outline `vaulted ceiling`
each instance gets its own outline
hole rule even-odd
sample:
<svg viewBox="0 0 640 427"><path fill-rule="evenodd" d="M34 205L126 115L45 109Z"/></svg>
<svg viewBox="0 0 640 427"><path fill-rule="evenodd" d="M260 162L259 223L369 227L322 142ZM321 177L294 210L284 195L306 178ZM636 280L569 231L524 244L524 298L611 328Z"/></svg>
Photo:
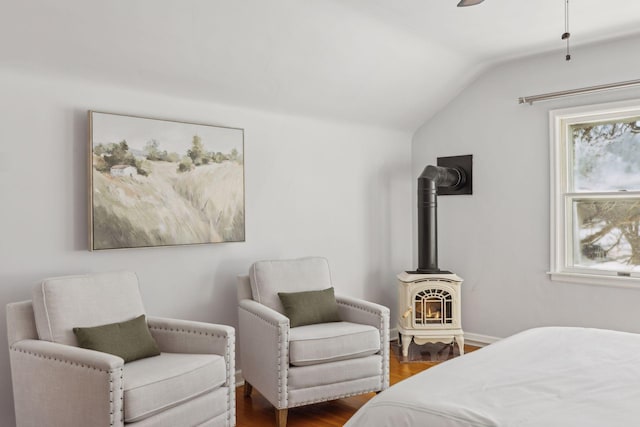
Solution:
<svg viewBox="0 0 640 427"><path fill-rule="evenodd" d="M564 30L564 0L486 0L478 6L457 9L455 0L55 0L4 1L0 15L0 66L37 70L213 102L281 112L331 118L413 131L488 67L503 60L558 49L560 63L564 46L559 37ZM578 45L640 32L640 2L633 0L570 0L571 44Z"/></svg>

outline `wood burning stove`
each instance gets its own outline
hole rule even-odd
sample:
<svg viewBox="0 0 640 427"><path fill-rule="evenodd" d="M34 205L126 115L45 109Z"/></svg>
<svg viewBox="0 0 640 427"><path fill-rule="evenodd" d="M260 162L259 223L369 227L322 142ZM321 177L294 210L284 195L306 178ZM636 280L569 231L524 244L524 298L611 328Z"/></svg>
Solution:
<svg viewBox="0 0 640 427"><path fill-rule="evenodd" d="M418 179L418 268L414 271L404 272L398 275L398 291L399 311L398 330L402 344L402 354L407 358L409 346L412 341L420 345L439 342L457 344L460 354L464 354L464 337L461 325L461 285L463 281L459 276L448 271L440 270L438 266L437 229L437 196L439 189L444 194L471 194L471 176L472 156L443 157L445 166L427 166Z"/></svg>
<svg viewBox="0 0 640 427"><path fill-rule="evenodd" d="M397 276L398 280L398 296L400 317L397 326L402 344L402 353L406 358L411 341L421 345L428 343L457 343L461 355L464 353L464 335L461 327L460 290L462 279L454 274L418 274L403 272Z"/></svg>

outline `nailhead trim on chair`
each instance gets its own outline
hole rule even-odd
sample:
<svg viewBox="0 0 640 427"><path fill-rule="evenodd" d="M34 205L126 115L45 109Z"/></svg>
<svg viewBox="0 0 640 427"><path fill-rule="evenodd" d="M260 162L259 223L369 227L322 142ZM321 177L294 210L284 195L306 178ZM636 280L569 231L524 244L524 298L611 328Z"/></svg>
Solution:
<svg viewBox="0 0 640 427"><path fill-rule="evenodd" d="M115 417L114 413L113 394L113 377L110 373L109 378L109 393L110 413L110 425L113 426Z"/></svg>
<svg viewBox="0 0 640 427"><path fill-rule="evenodd" d="M109 371L110 377L109 381L110 383L110 391L109 389L110 397L110 412L111 420L110 424L112 427L115 423L115 419L116 417L113 396L113 382L114 378L113 371ZM123 396L124 392L123 387L123 368L117 368L120 372L119 378L120 380L120 384L119 388L120 392L120 401L121 401L119 413L120 413L120 423L123 424L124 422L124 413Z"/></svg>
<svg viewBox="0 0 640 427"><path fill-rule="evenodd" d="M282 342L282 336L281 332L283 328L281 323L278 328L279 337L278 354L278 389L279 401L281 401L284 395L285 407L288 407L288 393L283 393L283 389L288 386L288 384L284 385L281 383L288 380L289 360L289 328L286 328L285 332L286 336L284 341L285 345L284 353L286 356L287 364L286 362L284 376L282 374L281 367L282 363L280 362L282 359L282 351L280 343Z"/></svg>
<svg viewBox="0 0 640 427"><path fill-rule="evenodd" d="M228 383L231 381L230 368L230 353L229 338L225 341L227 342L226 346L225 355L225 365L227 368L227 386L230 390L232 385ZM228 406L230 409L227 419L228 424L230 424L231 408L232 408L231 403L231 393L229 392L228 391L227 396Z"/></svg>
<svg viewBox="0 0 640 427"><path fill-rule="evenodd" d="M120 400L121 402L120 407L121 419L121 423L124 424L124 405L123 401L124 395L124 381L123 370L121 367L120 372Z"/></svg>
<svg viewBox="0 0 640 427"><path fill-rule="evenodd" d="M301 406L333 400L345 398L353 396L357 396L363 394L371 392L375 392L379 390L375 389L367 389L363 390L330 397L331 398L326 398L301 402L287 408L291 408Z"/></svg>
<svg viewBox="0 0 640 427"><path fill-rule="evenodd" d="M383 375L382 390L385 390L389 385L389 379L390 375L389 366L389 337L388 328L386 329L386 333L383 332L384 328L384 321L387 316L382 315L384 316L380 316L380 332L381 340L382 364Z"/></svg>
<svg viewBox="0 0 640 427"><path fill-rule="evenodd" d="M227 376L228 380L227 383L228 391L227 395L228 401L228 406L230 409L227 416L227 424L230 426L235 425L231 420L235 421L235 373L234 371L235 367L232 368L232 363L235 364L235 360L231 360L231 340L227 335L226 344L225 359L225 363L227 367ZM234 348L235 350L235 335L233 341ZM232 400L232 396L234 397Z"/></svg>
<svg viewBox="0 0 640 427"><path fill-rule="evenodd" d="M149 329L162 330L174 332L182 332L201 335L210 336L217 338L221 338L225 339L229 337L225 333L224 335L192 330L179 328L169 328L158 326L153 325L149 325Z"/></svg>
<svg viewBox="0 0 640 427"><path fill-rule="evenodd" d="M337 304L355 308L375 315L379 317L381 317L379 312L377 311L371 310L366 307L363 306L350 303L343 302L341 301L337 301Z"/></svg>

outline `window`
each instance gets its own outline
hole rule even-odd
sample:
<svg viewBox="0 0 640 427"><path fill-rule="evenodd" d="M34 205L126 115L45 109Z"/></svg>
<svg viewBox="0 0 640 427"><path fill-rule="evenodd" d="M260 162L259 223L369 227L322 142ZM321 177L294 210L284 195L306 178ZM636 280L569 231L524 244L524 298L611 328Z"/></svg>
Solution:
<svg viewBox="0 0 640 427"><path fill-rule="evenodd" d="M640 286L640 99L636 101L550 111L551 143L551 275L553 280L609 285Z"/></svg>

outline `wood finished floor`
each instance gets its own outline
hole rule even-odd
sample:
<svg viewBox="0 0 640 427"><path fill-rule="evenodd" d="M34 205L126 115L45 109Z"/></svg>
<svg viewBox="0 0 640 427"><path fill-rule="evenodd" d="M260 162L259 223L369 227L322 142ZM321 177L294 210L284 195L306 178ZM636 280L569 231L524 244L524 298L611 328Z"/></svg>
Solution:
<svg viewBox="0 0 640 427"><path fill-rule="evenodd" d="M288 411L287 427L332 427L341 426L363 405L376 394L373 393L366 394L297 408L293 408ZM396 342L392 342L390 360L390 381L391 385L438 364L451 357L448 351L438 351L429 345L418 347L411 343L410 354L410 360L424 359L424 361L414 361L406 363L399 363L399 349ZM244 385L237 388L236 394L237 404L237 427L250 427L275 426L275 415L273 406L254 388L251 397L244 398ZM477 347L465 345L465 352L469 352L479 349ZM420 351L425 348L432 351Z"/></svg>

